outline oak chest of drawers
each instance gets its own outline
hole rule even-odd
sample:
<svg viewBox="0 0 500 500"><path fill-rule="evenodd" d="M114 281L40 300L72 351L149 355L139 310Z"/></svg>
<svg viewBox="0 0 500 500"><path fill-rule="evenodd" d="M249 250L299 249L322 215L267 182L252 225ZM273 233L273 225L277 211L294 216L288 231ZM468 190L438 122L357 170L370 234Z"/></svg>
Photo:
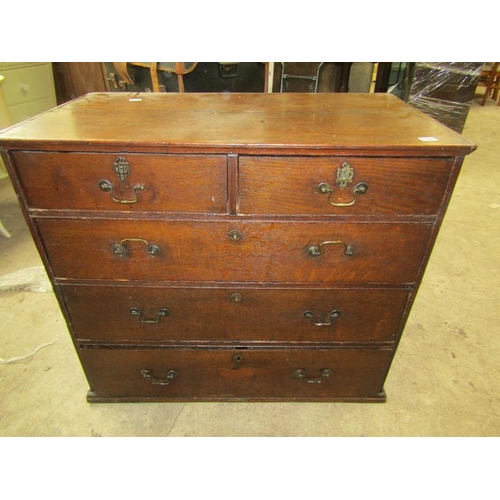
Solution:
<svg viewBox="0 0 500 500"><path fill-rule="evenodd" d="M385 401L383 386L462 163L475 145L392 96L381 94L102 94L89 94L1 133L1 149L33 236L50 277L90 387L88 401Z"/></svg>

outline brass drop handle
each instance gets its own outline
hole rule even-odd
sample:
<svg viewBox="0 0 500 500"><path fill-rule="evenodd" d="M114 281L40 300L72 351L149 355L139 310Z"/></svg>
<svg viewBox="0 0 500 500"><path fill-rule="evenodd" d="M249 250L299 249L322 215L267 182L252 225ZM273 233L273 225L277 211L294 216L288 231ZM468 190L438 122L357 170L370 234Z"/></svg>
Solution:
<svg viewBox="0 0 500 500"><path fill-rule="evenodd" d="M106 180L101 180L98 185L101 191L105 192L110 193L110 198L115 202L121 204L133 204L139 202L138 192L144 190L146 187L142 184L137 184L133 189L135 195L135 199L129 200L116 198L113 193L113 185L110 181ZM128 161L123 157L118 157L113 163L114 170L122 183L126 182L127 178L130 173L130 165Z"/></svg>
<svg viewBox="0 0 500 500"><path fill-rule="evenodd" d="M328 245L344 245L344 254L347 256L353 256L356 248L352 245L339 240L334 241L327 241L323 242L318 245L312 245L307 248L307 255L314 258L320 256L322 247Z"/></svg>
<svg viewBox="0 0 500 500"><path fill-rule="evenodd" d="M332 319L334 319L340 316L340 312L337 310L333 310L328 316L329 320L328 320L324 321L318 321L314 319L316 314L312 311L306 311L303 313L303 317L307 319L311 319L311 321L312 325L320 327L327 326L331 326L333 321L329 321Z"/></svg>
<svg viewBox="0 0 500 500"><path fill-rule="evenodd" d="M361 182L355 185L353 189L353 197L352 201L343 203L339 202L333 202L332 198L334 191L327 182L321 182L317 187L317 191L321 194L329 194L328 199L328 203L333 206L338 207L347 207L351 206L355 204L357 200L357 196L364 194L368 191L368 184L364 182Z"/></svg>
<svg viewBox="0 0 500 500"><path fill-rule="evenodd" d="M174 370L168 370L165 378L161 379L154 376L153 371L148 369L143 369L140 373L143 378L149 379L151 385L168 386L172 381L172 380L178 377L178 372Z"/></svg>
<svg viewBox="0 0 500 500"><path fill-rule="evenodd" d="M320 370L320 377L315 377L317 378L307 376L307 372L303 369L297 369L294 373L294 377L302 380L309 384L320 384L324 382L324 380L332 376L334 372L330 369L326 368Z"/></svg>
<svg viewBox="0 0 500 500"><path fill-rule="evenodd" d="M127 255L127 247L124 243L133 242L143 242L146 246L146 251L145 249L146 254L154 256L159 255L160 251L160 247L154 244L152 244L143 239L133 238L126 238L119 243L113 244L113 251L115 255L123 256Z"/></svg>
<svg viewBox="0 0 500 500"><path fill-rule="evenodd" d="M131 200L121 199L116 198L113 194L113 187L112 183L107 180L103 180L99 182L99 188L104 192L110 193L110 197L114 202L122 204L133 204L139 202L138 192L144 190L145 186L141 184L136 185L133 189L135 194L135 198Z"/></svg>
<svg viewBox="0 0 500 500"><path fill-rule="evenodd" d="M328 203L333 206L338 207L348 207L354 205L357 200L357 196L364 194L368 191L368 184L365 182L360 182L353 187L353 199L349 202L335 202L331 200L334 193L333 188L326 182L321 182L317 187L317 191L321 194L328 194ZM350 184L351 184L354 177L354 168L347 162L343 162L341 166L337 170L337 177L336 182L339 186L339 190L343 190Z"/></svg>
<svg viewBox="0 0 500 500"><path fill-rule="evenodd" d="M143 317L143 312L139 309L134 307L130 309L130 314L133 316L138 316L141 323L148 324L155 324L160 322L161 317L164 317L168 315L168 311L166 308L162 308L157 311L157 317L155 318L147 318Z"/></svg>

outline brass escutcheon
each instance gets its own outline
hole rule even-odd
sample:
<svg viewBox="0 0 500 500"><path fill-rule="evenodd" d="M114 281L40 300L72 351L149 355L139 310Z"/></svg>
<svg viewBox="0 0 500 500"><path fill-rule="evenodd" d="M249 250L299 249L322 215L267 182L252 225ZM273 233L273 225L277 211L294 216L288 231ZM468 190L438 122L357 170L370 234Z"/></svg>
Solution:
<svg viewBox="0 0 500 500"><path fill-rule="evenodd" d="M239 241L242 237L242 232L236 229L232 229L227 233L229 238L233 241Z"/></svg>
<svg viewBox="0 0 500 500"><path fill-rule="evenodd" d="M242 364L244 360L244 358L243 356L238 354L233 356L232 359L236 366L233 368L232 369L232 370L236 370L240 369Z"/></svg>
<svg viewBox="0 0 500 500"><path fill-rule="evenodd" d="M130 165L128 161L123 157L118 157L113 163L113 165L114 169L118 176L121 182L125 182L130 172Z"/></svg>

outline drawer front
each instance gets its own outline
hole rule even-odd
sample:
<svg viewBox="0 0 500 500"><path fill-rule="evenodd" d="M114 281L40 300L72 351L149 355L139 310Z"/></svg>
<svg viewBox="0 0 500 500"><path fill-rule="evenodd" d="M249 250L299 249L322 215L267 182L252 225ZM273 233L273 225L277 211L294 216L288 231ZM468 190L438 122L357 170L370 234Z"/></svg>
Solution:
<svg viewBox="0 0 500 500"><path fill-rule="evenodd" d="M445 191L453 163L446 159L376 158L246 157L242 155L239 160L239 214L262 214L399 215L435 215L438 211Z"/></svg>
<svg viewBox="0 0 500 500"><path fill-rule="evenodd" d="M227 180L226 155L165 155L70 153L37 153L15 152L13 155L30 208L42 209L126 211L162 211L196 213L227 213Z"/></svg>
<svg viewBox="0 0 500 500"><path fill-rule="evenodd" d="M295 283L411 283L417 278L432 225L411 223L399 224L383 223L363 224L331 223L245 222L131 221L38 219L38 223L50 261L58 278L125 280L186 281L290 282Z"/></svg>
<svg viewBox="0 0 500 500"><path fill-rule="evenodd" d="M358 397L376 398L379 394L392 357L392 351L387 349L291 350L162 350L140 349L94 349L81 349L80 354L92 390L101 398L220 399L298 398L307 399L351 398Z"/></svg>
<svg viewBox="0 0 500 500"><path fill-rule="evenodd" d="M237 288L166 288L146 287L61 285L60 289L65 299L76 336L79 340L98 341L113 343L126 342L136 343L173 341L178 342L351 342L394 342L407 301L408 291L399 289L301 289Z"/></svg>

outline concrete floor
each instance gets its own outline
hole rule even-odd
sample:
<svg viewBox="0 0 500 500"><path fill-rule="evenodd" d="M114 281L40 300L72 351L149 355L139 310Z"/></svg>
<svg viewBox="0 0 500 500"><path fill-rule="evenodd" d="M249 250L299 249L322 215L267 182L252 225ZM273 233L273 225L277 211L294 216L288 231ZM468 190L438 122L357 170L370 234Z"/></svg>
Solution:
<svg viewBox="0 0 500 500"><path fill-rule="evenodd" d="M500 228L500 108L490 101L485 107L478 106L478 96L471 109L463 135L478 144L478 150L466 160L419 293L385 387L388 397L386 404L292 403L216 403L88 404L85 399L88 387L52 291L28 284L40 281L40 261L8 178L0 181L0 218L13 237L0 238L0 436L498 436L500 432L500 330L498 318L500 253L498 247ZM5 276L32 267L31 277Z"/></svg>

